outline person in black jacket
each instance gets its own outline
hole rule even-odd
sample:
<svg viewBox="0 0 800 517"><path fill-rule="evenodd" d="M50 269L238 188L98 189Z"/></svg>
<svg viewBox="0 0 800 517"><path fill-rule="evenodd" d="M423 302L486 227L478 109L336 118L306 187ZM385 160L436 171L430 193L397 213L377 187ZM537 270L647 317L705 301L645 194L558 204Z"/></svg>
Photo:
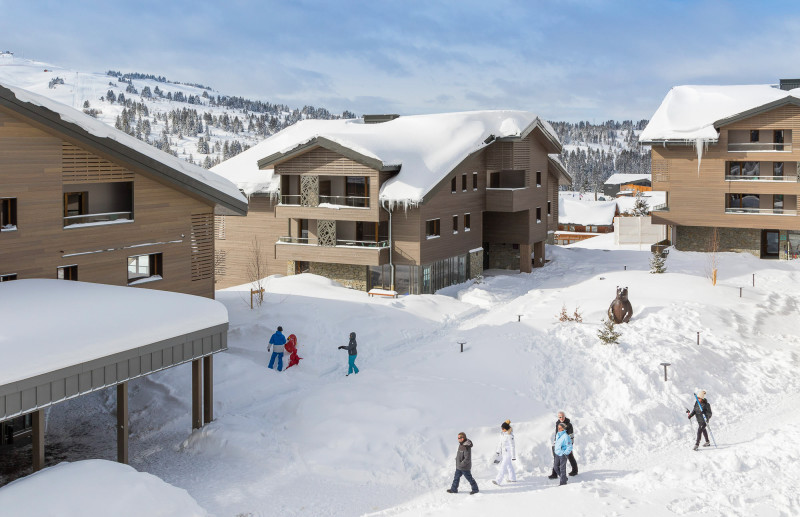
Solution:
<svg viewBox="0 0 800 517"><path fill-rule="evenodd" d="M348 350L348 362L349 366L348 373L345 375L348 376L351 374L358 374L359 370L355 363L357 355L357 350L356 333L351 331L349 342L347 346L339 346L338 349Z"/></svg>
<svg viewBox="0 0 800 517"><path fill-rule="evenodd" d="M569 419L565 415L564 411L559 411L557 415L558 418L556 422L555 432L554 436L558 434L559 429L558 428L559 424L564 424L566 433L568 434L574 446L574 436L573 427ZM571 470L568 475L570 476L574 476L578 474L578 470L577 463L574 456L574 451L569 453L568 458L571 468ZM547 477L550 479L556 479L559 477L556 471L555 464L555 451L554 446L550 448L553 450L554 464L551 475Z"/></svg>
<svg viewBox="0 0 800 517"><path fill-rule="evenodd" d="M474 478L471 474L471 450L473 444L466 436L465 432L459 432L458 437L459 445L456 457L456 469L454 478L450 489L447 490L448 493L457 493L460 479L463 475L470 484L472 490L470 494L475 494L479 492L477 484Z"/></svg>
<svg viewBox="0 0 800 517"><path fill-rule="evenodd" d="M706 398L706 390L700 390L697 394L698 401L696 401L693 409L690 413L687 408L688 418L691 419L694 415L698 424L698 428L696 440L693 450L698 450L701 438L701 434L705 439L704 447L710 446L707 430L707 424L711 417L712 413L710 404Z"/></svg>

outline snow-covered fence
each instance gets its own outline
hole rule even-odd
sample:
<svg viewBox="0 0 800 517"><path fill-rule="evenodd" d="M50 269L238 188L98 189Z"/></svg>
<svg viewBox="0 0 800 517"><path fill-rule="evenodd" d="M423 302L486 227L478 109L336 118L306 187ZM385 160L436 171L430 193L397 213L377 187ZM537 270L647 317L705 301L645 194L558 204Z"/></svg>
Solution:
<svg viewBox="0 0 800 517"><path fill-rule="evenodd" d="M615 244L644 244L649 245L663 240L667 238L667 234L666 225L658 224L653 224L650 216L643 216L639 217L614 217L614 236Z"/></svg>

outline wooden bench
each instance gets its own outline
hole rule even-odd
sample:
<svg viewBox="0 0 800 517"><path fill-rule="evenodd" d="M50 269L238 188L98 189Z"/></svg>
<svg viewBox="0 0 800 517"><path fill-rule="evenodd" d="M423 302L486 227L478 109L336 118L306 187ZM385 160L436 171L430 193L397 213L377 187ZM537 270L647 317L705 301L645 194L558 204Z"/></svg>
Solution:
<svg viewBox="0 0 800 517"><path fill-rule="evenodd" d="M385 296L395 298L399 297L396 291L377 289L372 289L367 293L371 297L375 295L381 296Z"/></svg>

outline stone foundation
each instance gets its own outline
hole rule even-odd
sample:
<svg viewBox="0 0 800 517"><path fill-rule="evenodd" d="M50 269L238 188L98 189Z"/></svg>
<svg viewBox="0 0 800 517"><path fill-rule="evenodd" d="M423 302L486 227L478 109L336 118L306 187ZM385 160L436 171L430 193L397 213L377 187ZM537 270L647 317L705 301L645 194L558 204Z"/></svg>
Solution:
<svg viewBox="0 0 800 517"><path fill-rule="evenodd" d="M313 262L309 264L309 272L318 275L325 277L340 283L344 286L354 289L363 291L367 291L367 285L368 267L361 265L319 263Z"/></svg>
<svg viewBox="0 0 800 517"><path fill-rule="evenodd" d="M520 248L514 249L512 244L503 244L489 243L489 269L498 269L519 270L520 260Z"/></svg>
<svg viewBox="0 0 800 517"><path fill-rule="evenodd" d="M469 279L473 279L482 276L483 268L484 253L482 249L468 254L468 262L469 266L468 277Z"/></svg>
<svg viewBox="0 0 800 517"><path fill-rule="evenodd" d="M757 257L761 257L761 229L729 228L717 228L718 247L716 251L725 252L742 252L749 253ZM677 250L685 251L710 252L713 227L676 226L675 231L675 246Z"/></svg>

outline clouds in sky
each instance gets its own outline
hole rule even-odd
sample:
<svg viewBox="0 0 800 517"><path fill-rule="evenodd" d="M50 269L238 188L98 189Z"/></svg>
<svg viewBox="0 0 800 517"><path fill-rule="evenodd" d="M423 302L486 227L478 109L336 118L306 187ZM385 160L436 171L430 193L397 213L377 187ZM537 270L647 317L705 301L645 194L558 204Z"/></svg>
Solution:
<svg viewBox="0 0 800 517"><path fill-rule="evenodd" d="M800 26L800 7L790 3L662 0L655 2L597 0L513 2L383 0L252 2L237 0L210 3L181 1L93 2L0 0L0 47L28 57L84 71L124 70L163 75L172 80L207 84L224 93L301 106L309 104L339 112L346 109L360 113L395 112L403 114L480 109L526 109L557 120L649 119L671 86L679 84L776 83L779 78L800 75L787 64L800 62L800 46L791 44L791 36Z"/></svg>

